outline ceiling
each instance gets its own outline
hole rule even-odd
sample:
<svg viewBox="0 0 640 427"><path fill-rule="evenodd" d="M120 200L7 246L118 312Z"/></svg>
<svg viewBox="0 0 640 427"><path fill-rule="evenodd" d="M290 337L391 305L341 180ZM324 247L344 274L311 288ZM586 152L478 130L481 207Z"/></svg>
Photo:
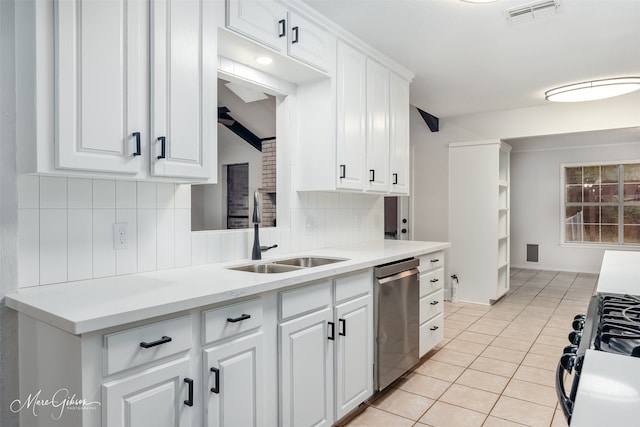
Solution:
<svg viewBox="0 0 640 427"><path fill-rule="evenodd" d="M411 86L411 104L441 118L484 112L545 105L544 92L557 86L609 77L640 76L640 0L558 0L557 12L516 23L507 20L506 10L531 4L529 0L498 0L492 3L475 4L457 0L303 0L344 28L415 73Z"/></svg>

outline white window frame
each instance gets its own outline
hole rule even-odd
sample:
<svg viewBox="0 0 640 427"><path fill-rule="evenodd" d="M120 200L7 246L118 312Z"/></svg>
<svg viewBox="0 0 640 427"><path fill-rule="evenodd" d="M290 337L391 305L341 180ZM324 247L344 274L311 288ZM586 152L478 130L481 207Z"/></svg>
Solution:
<svg viewBox="0 0 640 427"><path fill-rule="evenodd" d="M566 241L566 225L565 221L566 209L566 204L565 168L605 166L617 165L636 164L640 163L640 159L632 160L602 161L571 163L560 163L560 220L560 246L565 247L575 247L619 250L628 249L638 250L640 244L636 243L624 243L620 242L616 243L608 242L580 242ZM618 221L619 231L619 237L623 235L623 227L620 227L620 220L623 219L621 210L624 203L618 202L619 210L619 217ZM619 180L619 185L623 185L623 182Z"/></svg>

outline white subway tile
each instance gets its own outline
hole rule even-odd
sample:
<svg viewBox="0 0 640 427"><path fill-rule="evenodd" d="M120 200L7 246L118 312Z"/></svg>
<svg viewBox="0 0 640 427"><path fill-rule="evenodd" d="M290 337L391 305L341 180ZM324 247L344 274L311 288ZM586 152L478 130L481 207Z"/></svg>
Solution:
<svg viewBox="0 0 640 427"><path fill-rule="evenodd" d="M175 209L191 209L191 185L187 184L176 184L175 201Z"/></svg>
<svg viewBox="0 0 640 427"><path fill-rule="evenodd" d="M58 283L67 281L67 209L40 209L40 243L39 247L40 251L39 257L40 261L40 285Z"/></svg>
<svg viewBox="0 0 640 427"><path fill-rule="evenodd" d="M113 243L113 225L115 222L115 209L93 209L93 278L115 276L116 272L116 254Z"/></svg>
<svg viewBox="0 0 640 427"><path fill-rule="evenodd" d="M93 277L93 245L92 241L93 231L93 214L92 209L81 208L83 209L68 209L68 262L67 266L68 272L68 281L72 281L89 279ZM89 181L89 190L91 187L91 180L81 180L84 181ZM69 178L69 183L73 180ZM69 189L73 187L70 184Z"/></svg>
<svg viewBox="0 0 640 427"><path fill-rule="evenodd" d="M175 266L175 209L157 209L157 269L160 270L174 268Z"/></svg>
<svg viewBox="0 0 640 427"><path fill-rule="evenodd" d="M233 233L235 238L234 247L234 259L240 259L249 258L251 254L249 251L247 231L245 230L237 230Z"/></svg>
<svg viewBox="0 0 640 427"><path fill-rule="evenodd" d="M72 178L68 178L67 183L68 196L67 201L67 207L74 209L90 209L92 206L92 179Z"/></svg>
<svg viewBox="0 0 640 427"><path fill-rule="evenodd" d="M191 265L191 261L192 257L191 252L192 245L191 238L192 240L191 223L191 213L190 209L175 209L175 267L181 267Z"/></svg>
<svg viewBox="0 0 640 427"><path fill-rule="evenodd" d="M156 209L156 183L144 182L137 182L137 205L138 209Z"/></svg>
<svg viewBox="0 0 640 427"><path fill-rule="evenodd" d="M132 181L122 181L118 180L116 183L116 209L135 209L137 205L136 192L136 182Z"/></svg>
<svg viewBox="0 0 640 427"><path fill-rule="evenodd" d="M157 227L156 208L152 209L137 209L137 242L138 272L155 271L157 267L157 255L156 250L157 236L156 225ZM137 189L140 190L139 184Z"/></svg>
<svg viewBox="0 0 640 427"><path fill-rule="evenodd" d="M207 259L206 261L208 264L213 263L217 263L221 261L221 237L222 233L206 233L207 243L206 242L207 250Z"/></svg>
<svg viewBox="0 0 640 427"><path fill-rule="evenodd" d="M39 250L39 209L18 209L18 225L17 250L18 288L39 285L39 273L40 269Z"/></svg>
<svg viewBox="0 0 640 427"><path fill-rule="evenodd" d="M235 241L236 241L234 232L224 232L220 234L220 261L229 261L237 259L235 256Z"/></svg>
<svg viewBox="0 0 640 427"><path fill-rule="evenodd" d="M175 185L167 183L157 183L157 194L156 207L159 209L175 209Z"/></svg>
<svg viewBox="0 0 640 427"><path fill-rule="evenodd" d="M116 250L116 275L131 274L137 272L137 219L137 213L136 209L116 209L116 223L127 223L128 239L128 244L126 249L120 249Z"/></svg>
<svg viewBox="0 0 640 427"><path fill-rule="evenodd" d="M93 179L93 208L106 209L111 209L115 208L116 204L115 200L116 200L115 180L105 180Z"/></svg>
<svg viewBox="0 0 640 427"><path fill-rule="evenodd" d="M67 208L67 179L59 177L40 177L40 190L39 192L40 208Z"/></svg>
<svg viewBox="0 0 640 427"><path fill-rule="evenodd" d="M30 175L19 175L17 178L18 204L18 208L39 208L39 177Z"/></svg>
<svg viewBox="0 0 640 427"><path fill-rule="evenodd" d="M207 235L203 233L199 232L192 232L191 236L191 240L192 244L191 253L192 257L191 262L192 265L201 265L207 263Z"/></svg>

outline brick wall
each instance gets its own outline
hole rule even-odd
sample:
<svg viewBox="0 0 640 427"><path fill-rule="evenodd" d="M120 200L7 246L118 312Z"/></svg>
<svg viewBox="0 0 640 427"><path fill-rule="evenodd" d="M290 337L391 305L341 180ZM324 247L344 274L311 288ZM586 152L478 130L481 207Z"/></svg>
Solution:
<svg viewBox="0 0 640 427"><path fill-rule="evenodd" d="M261 202L262 216L262 227L275 226L276 216L276 140L262 141L262 185L261 190L262 198Z"/></svg>

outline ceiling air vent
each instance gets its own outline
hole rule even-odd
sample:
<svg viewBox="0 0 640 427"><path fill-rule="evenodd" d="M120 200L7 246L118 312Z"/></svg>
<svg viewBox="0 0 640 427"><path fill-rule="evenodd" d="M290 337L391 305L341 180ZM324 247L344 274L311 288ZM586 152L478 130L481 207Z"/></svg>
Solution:
<svg viewBox="0 0 640 427"><path fill-rule="evenodd" d="M559 2L556 0L546 0L544 1L537 2L511 9L506 11L508 20L513 23L520 23L555 15L559 7Z"/></svg>

